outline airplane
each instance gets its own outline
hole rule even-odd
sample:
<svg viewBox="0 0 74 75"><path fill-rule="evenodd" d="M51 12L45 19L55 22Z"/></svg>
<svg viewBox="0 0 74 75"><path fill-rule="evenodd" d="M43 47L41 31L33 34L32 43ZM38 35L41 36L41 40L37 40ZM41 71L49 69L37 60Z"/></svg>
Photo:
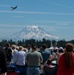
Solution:
<svg viewBox="0 0 74 75"><path fill-rule="evenodd" d="M17 7L18 6L12 7L11 5L12 10L16 9Z"/></svg>

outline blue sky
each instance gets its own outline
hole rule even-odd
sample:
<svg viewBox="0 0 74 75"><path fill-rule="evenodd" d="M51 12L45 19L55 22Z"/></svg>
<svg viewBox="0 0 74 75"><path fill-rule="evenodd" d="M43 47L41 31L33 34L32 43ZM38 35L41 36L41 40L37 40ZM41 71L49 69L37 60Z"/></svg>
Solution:
<svg viewBox="0 0 74 75"><path fill-rule="evenodd" d="M25 26L32 26L34 25L39 26L45 30L47 32L57 36L61 38L61 39L70 40L74 39L74 31L73 33L74 29L74 0L0 0L0 38L6 37L11 35L22 30ZM18 8L12 11L11 8L11 6L15 6L18 5Z"/></svg>

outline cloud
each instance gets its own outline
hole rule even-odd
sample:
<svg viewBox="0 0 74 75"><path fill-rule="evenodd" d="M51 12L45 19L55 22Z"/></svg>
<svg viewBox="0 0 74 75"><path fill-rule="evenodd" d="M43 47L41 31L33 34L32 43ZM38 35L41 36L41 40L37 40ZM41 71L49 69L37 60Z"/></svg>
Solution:
<svg viewBox="0 0 74 75"><path fill-rule="evenodd" d="M9 7L11 5L0 5L0 7Z"/></svg>
<svg viewBox="0 0 74 75"><path fill-rule="evenodd" d="M13 17L19 18L23 18L25 16L15 16Z"/></svg>
<svg viewBox="0 0 74 75"><path fill-rule="evenodd" d="M36 14L49 15L65 15L63 16L68 15L74 16L74 13L55 13L43 12L37 12L25 11L8 11L0 10L0 13L11 13L24 14Z"/></svg>
<svg viewBox="0 0 74 75"><path fill-rule="evenodd" d="M8 27L23 27L25 25L21 25L17 24L19 25L13 24L0 24L0 27L5 27L3 28Z"/></svg>
<svg viewBox="0 0 74 75"><path fill-rule="evenodd" d="M46 26L42 26L43 29L47 31L56 31L56 30L53 26L49 26L45 25Z"/></svg>
<svg viewBox="0 0 74 75"><path fill-rule="evenodd" d="M38 21L40 20L36 21L33 20L33 21L30 22L34 22L45 23L56 23L58 25L67 25L73 23L74 23L74 21Z"/></svg>
<svg viewBox="0 0 74 75"><path fill-rule="evenodd" d="M54 31L65 30L70 29L74 29L72 26L68 25L68 26L64 24L62 25L61 23L60 25L56 24L54 25L41 25L43 26L40 25L44 30L49 31Z"/></svg>
<svg viewBox="0 0 74 75"><path fill-rule="evenodd" d="M55 4L56 6L62 6L62 7L66 7L67 8L73 9L74 8L65 4L61 4L62 3L54 2L54 1L60 1L60 0L54 0L54 1L53 0L44 0L46 2L47 1L48 4L50 3L50 4L53 4L53 7ZM66 2L67 3L67 1L65 1L64 3ZM62 1L62 0L61 0Z"/></svg>
<svg viewBox="0 0 74 75"><path fill-rule="evenodd" d="M72 7L62 4L55 2L50 2L55 5L64 7L68 8L73 9Z"/></svg>

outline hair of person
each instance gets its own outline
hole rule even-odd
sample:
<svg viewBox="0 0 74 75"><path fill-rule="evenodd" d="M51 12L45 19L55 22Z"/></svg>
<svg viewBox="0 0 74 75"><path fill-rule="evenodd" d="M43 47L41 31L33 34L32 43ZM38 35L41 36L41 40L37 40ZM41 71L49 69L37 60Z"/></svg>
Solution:
<svg viewBox="0 0 74 75"><path fill-rule="evenodd" d="M69 43L66 44L66 48L65 51L66 49L65 56L65 64L67 68L70 68L72 59L72 53L74 46L73 44Z"/></svg>
<svg viewBox="0 0 74 75"><path fill-rule="evenodd" d="M19 50L22 50L24 48L21 46L19 46Z"/></svg>
<svg viewBox="0 0 74 75"><path fill-rule="evenodd" d="M60 53L63 53L63 49L61 49L57 51Z"/></svg>
<svg viewBox="0 0 74 75"><path fill-rule="evenodd" d="M8 43L6 43L6 47L10 47L10 44Z"/></svg>
<svg viewBox="0 0 74 75"><path fill-rule="evenodd" d="M36 49L38 47L34 44L30 47L32 47L32 49Z"/></svg>
<svg viewBox="0 0 74 75"><path fill-rule="evenodd" d="M48 66L49 65L53 62L49 59L47 61Z"/></svg>
<svg viewBox="0 0 74 75"><path fill-rule="evenodd" d="M42 48L45 49L46 49L46 44L42 44Z"/></svg>
<svg viewBox="0 0 74 75"><path fill-rule="evenodd" d="M15 49L16 47L16 45L12 45L12 49Z"/></svg>

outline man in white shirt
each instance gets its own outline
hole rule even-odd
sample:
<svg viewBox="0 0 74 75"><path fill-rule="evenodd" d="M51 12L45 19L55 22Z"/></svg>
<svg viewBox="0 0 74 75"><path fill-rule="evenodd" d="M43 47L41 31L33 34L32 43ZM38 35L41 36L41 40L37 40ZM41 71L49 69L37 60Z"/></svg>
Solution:
<svg viewBox="0 0 74 75"><path fill-rule="evenodd" d="M18 54L16 54L17 57L15 62L16 70L17 71L21 72L20 73L20 75L26 75L26 68L25 63L26 53L27 52L23 51L23 47L21 46L19 46L19 49Z"/></svg>
<svg viewBox="0 0 74 75"><path fill-rule="evenodd" d="M15 64L16 62L18 51L16 48L16 45L12 45L12 61L11 62Z"/></svg>

